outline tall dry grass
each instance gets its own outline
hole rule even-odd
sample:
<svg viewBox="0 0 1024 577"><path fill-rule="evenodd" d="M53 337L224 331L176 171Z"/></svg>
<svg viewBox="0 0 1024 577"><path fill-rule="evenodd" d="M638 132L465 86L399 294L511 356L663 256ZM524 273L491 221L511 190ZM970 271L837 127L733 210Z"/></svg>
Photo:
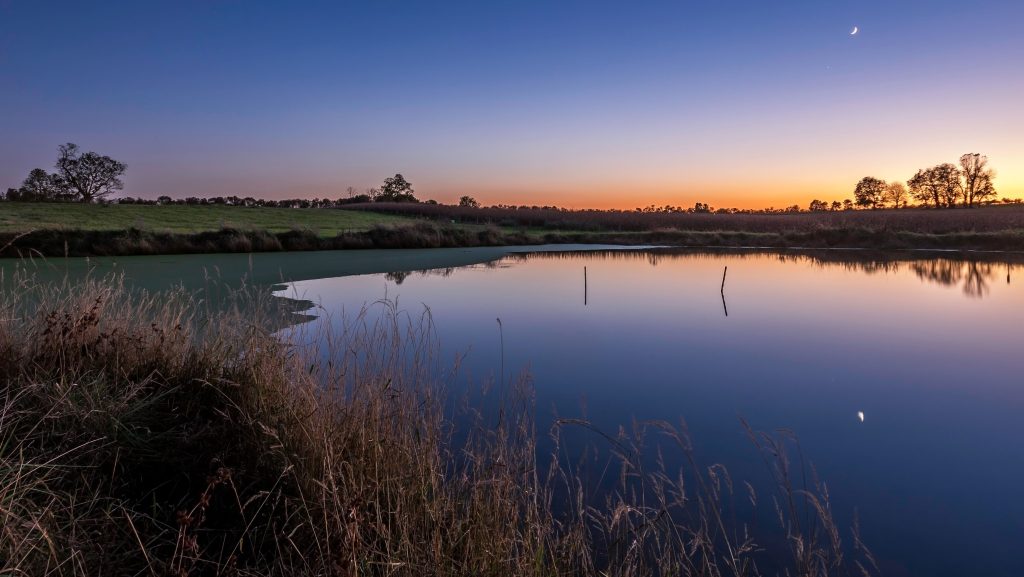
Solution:
<svg viewBox="0 0 1024 577"><path fill-rule="evenodd" d="M612 435L593 430L613 480L598 489L561 441L566 430L592 431L585 421L561 420L552 428L552 453L538 458L534 414L526 379L483 389L485 402L455 403L445 385L429 314L412 318L390 303L350 319L338 333L284 339L265 328L276 324L259 312L273 307L216 308L182 291L150 296L130 291L117 279L92 279L80 284L42 285L17 274L0 284L0 575L615 575L739 576L769 574L816 576L868 573L870 563L856 538L844 545L830 509L824 484L800 481L806 471L791 464L784 439L752 433L777 481L763 492L734 482L722 467L699 465L684 432L664 423L644 423ZM736 499L765 506L776 518L770 535L734 518ZM642 455L649 435L671 442L684 459L679 471Z"/></svg>

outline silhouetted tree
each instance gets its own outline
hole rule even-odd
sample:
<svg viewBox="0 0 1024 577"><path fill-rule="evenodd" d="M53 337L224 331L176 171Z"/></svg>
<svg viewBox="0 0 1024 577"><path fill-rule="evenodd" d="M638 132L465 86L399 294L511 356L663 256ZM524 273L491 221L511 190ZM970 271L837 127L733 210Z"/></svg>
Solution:
<svg viewBox="0 0 1024 577"><path fill-rule="evenodd" d="M828 210L828 204L824 201L815 199L810 202L809 207L809 211L815 212L816 211L824 211Z"/></svg>
<svg viewBox="0 0 1024 577"><path fill-rule="evenodd" d="M960 181L960 173L954 165L946 163L927 169L919 170L907 183L914 198L926 204L930 202L936 207L954 207L960 195L962 188Z"/></svg>
<svg viewBox="0 0 1024 577"><path fill-rule="evenodd" d="M907 203L908 195L906 186L900 182L887 183L884 193L884 200L892 204L892 208L897 208L905 207Z"/></svg>
<svg viewBox="0 0 1024 577"><path fill-rule="evenodd" d="M990 197L994 197L996 193L992 182L995 176L995 171L988 167L988 158L977 153L969 153L960 156L960 175L962 179L961 186L964 198L964 204L969 207L974 206L975 202L980 202Z"/></svg>
<svg viewBox="0 0 1024 577"><path fill-rule="evenodd" d="M464 207L479 208L479 203L473 197L469 196L463 196L460 198L459 205L460 207Z"/></svg>
<svg viewBox="0 0 1024 577"><path fill-rule="evenodd" d="M830 210L834 211L838 211L842 209L842 203L839 201L833 201L830 206Z"/></svg>
<svg viewBox="0 0 1024 577"><path fill-rule="evenodd" d="M876 208L882 204L886 185L885 181L872 177L866 177L860 180L855 189L854 194L857 205L872 208Z"/></svg>
<svg viewBox="0 0 1024 577"><path fill-rule="evenodd" d="M93 152L81 153L78 146L72 143L59 146L59 154L56 166L59 177L67 188L78 200L87 203L104 198L112 192L123 188L123 183L120 178L126 170L126 165L107 156L101 156Z"/></svg>
<svg viewBox="0 0 1024 577"><path fill-rule="evenodd" d="M955 207L960 196L962 188L960 180L960 174L956 166L950 163L946 163L935 166L932 170L935 172L935 180L939 187L940 197L948 208Z"/></svg>
<svg viewBox="0 0 1024 577"><path fill-rule="evenodd" d="M66 185L58 175L47 173L44 169L36 168L31 171L18 189L10 189L8 193L8 200L28 202L48 202L69 200L70 196Z"/></svg>
<svg viewBox="0 0 1024 577"><path fill-rule="evenodd" d="M930 169L919 169L912 178L907 181L910 193L915 199L925 205L931 204L938 209L941 205L938 186L934 185L932 181L933 176Z"/></svg>
<svg viewBox="0 0 1024 577"><path fill-rule="evenodd" d="M854 209L854 205L852 201L849 199L844 199L843 204L843 210L849 211Z"/></svg>
<svg viewBox="0 0 1024 577"><path fill-rule="evenodd" d="M386 178L378 196L376 200L383 202L416 202L412 185L400 174L396 174L394 177Z"/></svg>

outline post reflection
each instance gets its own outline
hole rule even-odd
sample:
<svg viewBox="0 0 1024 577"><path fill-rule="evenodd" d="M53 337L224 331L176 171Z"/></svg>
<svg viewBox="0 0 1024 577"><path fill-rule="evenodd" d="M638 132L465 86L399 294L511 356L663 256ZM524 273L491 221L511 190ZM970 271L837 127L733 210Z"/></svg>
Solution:
<svg viewBox="0 0 1024 577"><path fill-rule="evenodd" d="M806 263L822 269L839 268L869 275L911 273L923 282L948 287L959 287L965 297L978 299L986 297L990 293L992 284L997 282L1003 267L1006 271L1006 283L1010 285L1013 271L1024 266L1024 259L1011 255L959 254L936 254L922 251L882 252L839 250L824 250L792 252L740 251L706 251L683 249L649 249L637 250L556 252L511 254L501 259L511 263L535 260L571 260L583 257L592 261L645 261L654 267L674 262L715 259L727 256L731 259L773 259L785 263ZM723 272L721 293L724 309L727 313L724 291L725 276Z"/></svg>

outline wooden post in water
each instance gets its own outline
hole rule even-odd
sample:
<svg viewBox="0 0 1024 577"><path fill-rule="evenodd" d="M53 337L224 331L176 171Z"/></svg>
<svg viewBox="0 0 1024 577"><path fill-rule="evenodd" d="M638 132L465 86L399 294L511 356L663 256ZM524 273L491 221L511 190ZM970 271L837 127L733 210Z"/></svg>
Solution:
<svg viewBox="0 0 1024 577"><path fill-rule="evenodd" d="M726 277L728 267L726 266L723 272L723 277L720 292L722 300L724 313L726 317L728 317L728 313L725 296L724 295L724 288Z"/></svg>
<svg viewBox="0 0 1024 577"><path fill-rule="evenodd" d="M584 270L584 305L587 306L588 289L587 278L587 268L585 265Z"/></svg>

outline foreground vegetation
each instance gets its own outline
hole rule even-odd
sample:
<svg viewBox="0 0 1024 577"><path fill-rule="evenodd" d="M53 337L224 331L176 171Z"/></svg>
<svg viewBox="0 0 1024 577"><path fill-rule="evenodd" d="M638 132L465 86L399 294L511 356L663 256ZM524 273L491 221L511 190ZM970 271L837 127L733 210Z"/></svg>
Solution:
<svg viewBox="0 0 1024 577"><path fill-rule="evenodd" d="M584 421L561 421L553 430L551 458L538 460L532 410L524 385L491 387L485 411L453 412L442 382L429 317L411 318L386 304L379 316L363 314L332 338L282 340L265 331L259 315L210 311L187 294L132 295L114 278L71 286L40 286L19 275L3 279L0 310L0 575L756 575L766 572L818 576L865 570L871 563L856 537L844 547L822 485L799 482L809 472L791 468L782 438L751 434L769 464L775 485L733 494L733 482L722 468L694 463L686 436L664 423L637 424L635 434L607 436L607 464L619 479L600 492L575 472L576 457L564 455L559 440L564 427L589 428ZM644 434L660 437L686 457L681 471L649 466L640 456ZM734 520L733 501L765 503L773 530Z"/></svg>

